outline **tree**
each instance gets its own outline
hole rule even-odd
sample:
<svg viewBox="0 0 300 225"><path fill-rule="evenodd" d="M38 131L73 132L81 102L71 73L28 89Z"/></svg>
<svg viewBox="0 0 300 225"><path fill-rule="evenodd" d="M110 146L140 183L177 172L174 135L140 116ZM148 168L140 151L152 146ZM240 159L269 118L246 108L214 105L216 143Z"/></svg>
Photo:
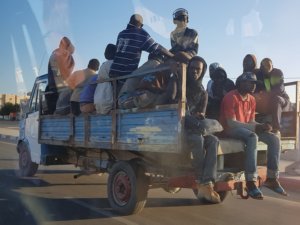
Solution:
<svg viewBox="0 0 300 225"><path fill-rule="evenodd" d="M3 117L4 115L8 115L12 112L19 112L20 108L19 104L5 103L0 110L0 113Z"/></svg>

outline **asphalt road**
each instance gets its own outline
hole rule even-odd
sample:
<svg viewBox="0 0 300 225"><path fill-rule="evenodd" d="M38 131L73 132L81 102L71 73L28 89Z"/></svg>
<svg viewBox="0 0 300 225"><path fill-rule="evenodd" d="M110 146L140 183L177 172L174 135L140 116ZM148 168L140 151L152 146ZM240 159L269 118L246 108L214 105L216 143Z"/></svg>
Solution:
<svg viewBox="0 0 300 225"><path fill-rule="evenodd" d="M235 195L229 195L222 204L214 205L207 205L198 202L191 190L185 189L174 195L165 192L161 189L154 189L149 191L148 200L145 208L140 214L129 216L120 216L114 213L107 202L106 185L107 175L100 176L96 175L84 176L74 180L72 176L79 171L73 166L62 166L40 167L36 176L32 178L20 178L17 171L18 159L14 144L0 142L0 225L41 225L60 225L64 224L81 225L105 224L148 225L168 224L177 225L201 224L206 225L216 224L221 225L243 224L248 225L297 225L300 221L300 192L290 192L290 197L282 197L264 188L265 199L261 201L251 199L243 200Z"/></svg>

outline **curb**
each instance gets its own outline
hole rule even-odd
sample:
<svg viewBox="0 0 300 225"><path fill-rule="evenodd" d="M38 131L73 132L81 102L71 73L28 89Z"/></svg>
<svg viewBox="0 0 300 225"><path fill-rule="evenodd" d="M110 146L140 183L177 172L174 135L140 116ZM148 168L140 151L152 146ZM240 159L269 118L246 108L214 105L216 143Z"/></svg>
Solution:
<svg viewBox="0 0 300 225"><path fill-rule="evenodd" d="M0 140L6 142L13 143L17 143L18 139L18 137L16 136L6 135L0 134Z"/></svg>
<svg viewBox="0 0 300 225"><path fill-rule="evenodd" d="M292 177L280 177L279 180L282 185L286 190L298 192L300 191L300 179L295 179Z"/></svg>

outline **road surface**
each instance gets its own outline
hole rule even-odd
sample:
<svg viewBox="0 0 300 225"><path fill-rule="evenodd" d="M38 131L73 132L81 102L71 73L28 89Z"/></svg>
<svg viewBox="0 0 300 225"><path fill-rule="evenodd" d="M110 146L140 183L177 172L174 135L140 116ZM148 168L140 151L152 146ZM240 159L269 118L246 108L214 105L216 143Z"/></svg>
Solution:
<svg viewBox="0 0 300 225"><path fill-rule="evenodd" d="M215 224L220 225L244 224L249 225L296 225L300 223L300 191L290 192L290 197L282 197L264 188L265 199L261 201L252 199L244 200L235 195L229 195L222 204L214 205L206 205L198 202L191 190L185 189L174 195L165 192L161 189L153 189L149 191L146 207L140 214L129 216L120 216L114 213L108 203L106 191L107 176L91 175L73 179L73 175L79 172L74 166L60 166L40 167L36 176L32 178L20 178L17 171L18 163L18 156L15 149L15 144L0 142L0 224L6 225L41 225L63 225L67 224L78 225L108 224L129 225L155 225L164 224L181 225L198 224L211 225Z"/></svg>

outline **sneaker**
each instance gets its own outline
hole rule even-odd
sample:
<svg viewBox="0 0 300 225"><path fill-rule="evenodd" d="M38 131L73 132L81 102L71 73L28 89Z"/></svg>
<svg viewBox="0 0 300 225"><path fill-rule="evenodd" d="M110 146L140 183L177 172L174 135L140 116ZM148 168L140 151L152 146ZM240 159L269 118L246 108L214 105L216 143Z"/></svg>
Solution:
<svg viewBox="0 0 300 225"><path fill-rule="evenodd" d="M249 196L254 199L261 200L263 199L263 195L259 188L256 185L255 181L247 181L246 184L246 190Z"/></svg>
<svg viewBox="0 0 300 225"><path fill-rule="evenodd" d="M273 178L266 178L268 179L264 182L264 186L274 191L275 192L285 196L289 195L287 193L280 184L281 183L277 180L279 179Z"/></svg>
<svg viewBox="0 0 300 225"><path fill-rule="evenodd" d="M227 173L223 173L223 174L219 176L218 180L221 181L227 182L233 180L234 180L235 176L235 174L234 173L226 172Z"/></svg>
<svg viewBox="0 0 300 225"><path fill-rule="evenodd" d="M214 191L213 186L213 184L198 184L197 190L198 188L198 193L197 197L200 199L202 199L202 198L209 202L214 204L218 203L222 202L221 201L220 197L218 193Z"/></svg>
<svg viewBox="0 0 300 225"><path fill-rule="evenodd" d="M280 131L277 129L273 129L271 132L275 134L276 136L280 137L281 135Z"/></svg>

